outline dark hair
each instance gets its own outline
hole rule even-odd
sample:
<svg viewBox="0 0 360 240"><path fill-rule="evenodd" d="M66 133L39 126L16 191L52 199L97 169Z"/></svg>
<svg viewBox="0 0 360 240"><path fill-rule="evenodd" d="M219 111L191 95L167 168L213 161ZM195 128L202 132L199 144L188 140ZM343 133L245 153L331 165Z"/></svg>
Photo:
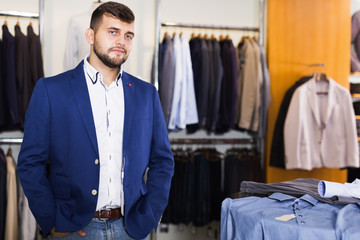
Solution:
<svg viewBox="0 0 360 240"><path fill-rule="evenodd" d="M124 22L129 23L130 23L134 22L135 18L134 14L133 14L132 10L125 5L120 3L109 1L111 2L106 2L97 7L92 14L90 24L90 28L94 30L96 30L96 28L101 21L104 14L107 15L117 18Z"/></svg>

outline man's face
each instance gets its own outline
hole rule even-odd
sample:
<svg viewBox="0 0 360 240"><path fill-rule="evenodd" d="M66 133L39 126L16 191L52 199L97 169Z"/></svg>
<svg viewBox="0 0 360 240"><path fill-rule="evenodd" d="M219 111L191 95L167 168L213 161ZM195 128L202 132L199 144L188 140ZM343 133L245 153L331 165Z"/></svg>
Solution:
<svg viewBox="0 0 360 240"><path fill-rule="evenodd" d="M134 36L134 23L127 23L115 18L108 15L103 15L102 21L97 28L94 35L94 39L93 48L94 52L97 56L107 67L112 68L117 68L121 66L127 59L131 50L132 44L132 40Z"/></svg>

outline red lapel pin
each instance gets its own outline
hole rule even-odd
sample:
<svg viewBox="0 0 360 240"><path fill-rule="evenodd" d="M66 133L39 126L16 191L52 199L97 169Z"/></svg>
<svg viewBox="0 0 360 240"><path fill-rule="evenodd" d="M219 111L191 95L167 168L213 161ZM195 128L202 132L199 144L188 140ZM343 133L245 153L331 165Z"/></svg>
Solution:
<svg viewBox="0 0 360 240"><path fill-rule="evenodd" d="M133 85L130 83L128 83L128 86L131 87Z"/></svg>

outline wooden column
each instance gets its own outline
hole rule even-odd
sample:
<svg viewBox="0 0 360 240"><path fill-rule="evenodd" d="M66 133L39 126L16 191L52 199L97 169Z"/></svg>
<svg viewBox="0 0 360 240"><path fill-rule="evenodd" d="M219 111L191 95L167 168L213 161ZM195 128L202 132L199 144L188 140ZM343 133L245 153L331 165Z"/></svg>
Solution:
<svg viewBox="0 0 360 240"><path fill-rule="evenodd" d="M285 93L295 82L303 76L309 75L313 72L323 71L330 77L345 87L349 88L348 78L350 70L350 29L351 25L350 4L350 0L268 0L267 9L267 53L271 83L271 93L272 101L269 108L268 121L268 131L266 143L267 148L266 159L267 159L266 178L268 183L291 180L298 178L316 178L320 180L325 180L343 182L347 181L347 171L336 169L316 169L311 171L299 170L286 170L269 166L270 151L274 127L280 106ZM317 63L324 63L325 67L311 67L308 65Z"/></svg>

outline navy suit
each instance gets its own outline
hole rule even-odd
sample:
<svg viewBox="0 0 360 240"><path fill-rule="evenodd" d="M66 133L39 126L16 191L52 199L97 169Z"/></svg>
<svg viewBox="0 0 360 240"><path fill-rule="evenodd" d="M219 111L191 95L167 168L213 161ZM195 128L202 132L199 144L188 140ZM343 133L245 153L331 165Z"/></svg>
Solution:
<svg viewBox="0 0 360 240"><path fill-rule="evenodd" d="M53 77L41 79L36 84L26 115L24 137L18 161L18 174L31 209L44 234L48 234L53 226L57 232L71 232L84 228L92 219L96 208L99 183L99 165L96 160L99 156L96 134L90 101L83 68L83 61L75 69ZM135 238L145 238L158 223L162 213L167 204L174 163L161 106L155 87L124 72L122 76L124 95L125 109L123 143L123 154L125 165L124 187L125 203L124 223L129 234ZM50 160L50 169L48 178L45 166ZM148 166L149 167L146 184L143 177Z"/></svg>

